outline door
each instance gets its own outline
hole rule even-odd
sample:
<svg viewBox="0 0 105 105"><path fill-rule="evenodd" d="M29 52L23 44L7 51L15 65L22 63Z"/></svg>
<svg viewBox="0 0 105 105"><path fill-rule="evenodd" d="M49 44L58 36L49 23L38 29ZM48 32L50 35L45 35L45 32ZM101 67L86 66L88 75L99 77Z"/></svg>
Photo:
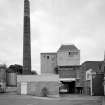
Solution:
<svg viewBox="0 0 105 105"><path fill-rule="evenodd" d="M22 82L21 85L21 94L27 94L27 83L26 82Z"/></svg>
<svg viewBox="0 0 105 105"><path fill-rule="evenodd" d="M103 96L104 94L104 83L103 85L104 81L104 74L97 74L94 76L92 76L92 87L93 95L98 96Z"/></svg>

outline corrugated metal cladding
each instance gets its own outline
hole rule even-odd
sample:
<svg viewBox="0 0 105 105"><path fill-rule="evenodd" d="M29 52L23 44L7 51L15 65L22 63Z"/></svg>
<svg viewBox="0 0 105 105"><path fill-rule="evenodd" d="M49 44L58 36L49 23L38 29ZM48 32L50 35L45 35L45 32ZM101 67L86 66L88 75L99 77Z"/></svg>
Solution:
<svg viewBox="0 0 105 105"><path fill-rule="evenodd" d="M1 93L6 92L6 82L2 81L0 81L0 91Z"/></svg>
<svg viewBox="0 0 105 105"><path fill-rule="evenodd" d="M92 76L92 81L90 80L85 80L84 83L84 93L87 95L91 95L91 88L92 90L92 95L95 96L104 96L104 74L95 74L93 75ZM92 87L91 85L92 82Z"/></svg>
<svg viewBox="0 0 105 105"><path fill-rule="evenodd" d="M93 75L92 78L92 88L93 92L92 92L94 96L103 96L104 94L104 74L95 74L97 75Z"/></svg>
<svg viewBox="0 0 105 105"><path fill-rule="evenodd" d="M6 90L6 69L1 67L0 70L0 92L5 92Z"/></svg>
<svg viewBox="0 0 105 105"><path fill-rule="evenodd" d="M6 75L7 80L6 78L7 82L7 86L17 86L17 76L16 72L8 72Z"/></svg>
<svg viewBox="0 0 105 105"><path fill-rule="evenodd" d="M103 97L104 91L104 85L103 84L104 74L103 70L104 72L104 62L102 61L87 61L82 64L82 68L81 68L84 73L83 75L84 77L83 82L84 80L84 94L93 95L97 96L101 96L102 95ZM93 75L92 82L92 87L91 84L91 78L90 80L86 80L86 72L89 70L93 70L91 72L96 74L91 74Z"/></svg>
<svg viewBox="0 0 105 105"><path fill-rule="evenodd" d="M2 68L0 68L0 81L6 81L6 69Z"/></svg>

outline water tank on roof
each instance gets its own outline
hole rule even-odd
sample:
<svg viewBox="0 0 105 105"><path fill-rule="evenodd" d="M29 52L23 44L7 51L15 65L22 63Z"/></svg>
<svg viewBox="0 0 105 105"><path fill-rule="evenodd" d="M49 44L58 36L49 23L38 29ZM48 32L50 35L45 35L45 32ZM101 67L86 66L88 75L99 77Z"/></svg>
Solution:
<svg viewBox="0 0 105 105"><path fill-rule="evenodd" d="M12 70L8 70L6 76L7 82L7 86L13 87L17 86L17 76L16 72L15 72Z"/></svg>

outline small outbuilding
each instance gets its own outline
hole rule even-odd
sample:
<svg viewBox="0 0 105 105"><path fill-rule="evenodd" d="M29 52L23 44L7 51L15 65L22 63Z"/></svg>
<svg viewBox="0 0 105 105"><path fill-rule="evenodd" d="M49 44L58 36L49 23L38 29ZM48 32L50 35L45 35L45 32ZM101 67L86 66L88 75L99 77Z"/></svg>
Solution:
<svg viewBox="0 0 105 105"><path fill-rule="evenodd" d="M18 75L17 78L17 94L31 95L40 96L59 96L59 77L58 75L48 74L45 74L41 75Z"/></svg>

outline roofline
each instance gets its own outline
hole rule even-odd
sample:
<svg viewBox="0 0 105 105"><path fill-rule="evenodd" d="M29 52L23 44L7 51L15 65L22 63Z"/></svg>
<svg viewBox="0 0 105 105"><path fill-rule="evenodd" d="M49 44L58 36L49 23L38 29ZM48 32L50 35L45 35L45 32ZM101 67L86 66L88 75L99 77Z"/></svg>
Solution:
<svg viewBox="0 0 105 105"><path fill-rule="evenodd" d="M45 53L39 53L42 54L58 54L55 52L47 52Z"/></svg>
<svg viewBox="0 0 105 105"><path fill-rule="evenodd" d="M82 63L80 64L82 65L89 62L98 62L96 63L105 62L103 61L85 61Z"/></svg>
<svg viewBox="0 0 105 105"><path fill-rule="evenodd" d="M80 49L79 48L77 48L77 46L75 44L61 44L61 46L59 47L59 49L57 50L57 52L63 52L61 50L59 50L62 46L66 46L66 45L69 46L69 45L72 45L75 46L76 48L74 51L80 51ZM68 51L67 49L66 51ZM72 51L73 51L73 50Z"/></svg>
<svg viewBox="0 0 105 105"><path fill-rule="evenodd" d="M76 67L81 67L81 65L72 65L70 66L59 66L59 68L65 68Z"/></svg>
<svg viewBox="0 0 105 105"><path fill-rule="evenodd" d="M72 52L76 51L74 52L80 52L80 49L76 49L71 51L72 50L59 50L58 48L57 52L64 52L68 51Z"/></svg>

